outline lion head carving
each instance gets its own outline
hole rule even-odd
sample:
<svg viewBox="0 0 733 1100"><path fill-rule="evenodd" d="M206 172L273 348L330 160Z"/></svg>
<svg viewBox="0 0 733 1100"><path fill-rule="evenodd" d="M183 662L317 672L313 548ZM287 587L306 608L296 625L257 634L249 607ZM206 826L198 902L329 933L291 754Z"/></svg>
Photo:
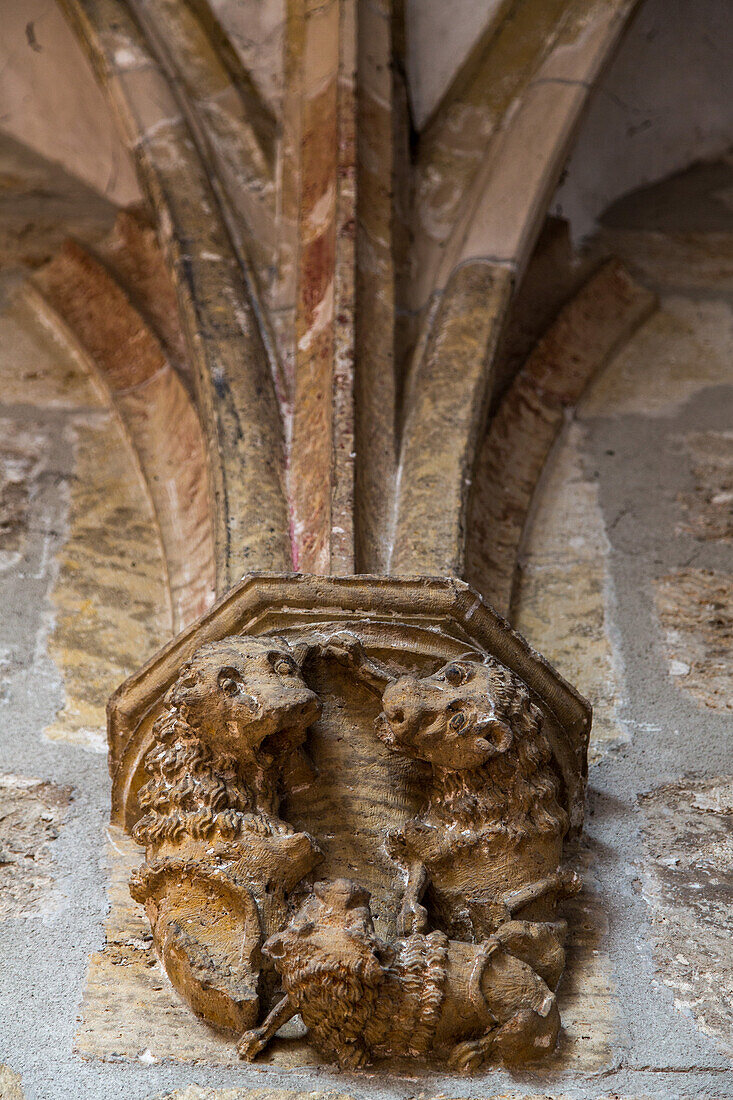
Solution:
<svg viewBox="0 0 733 1100"><path fill-rule="evenodd" d="M511 1061L518 1054L534 1058L553 1050L559 1029L559 1015L553 994L539 974L495 937L481 945L450 942L444 933L414 934L389 946L377 937L372 923L368 891L344 879L319 883L285 929L267 939L262 951L274 961L283 981L285 998L272 1014L272 1021L241 1036L239 1054L251 1060L262 1049L282 1020L299 1012L318 1050L344 1067L355 1068L376 1057L406 1056L424 1059L434 1054L449 1055L457 1069L478 1068L492 1053Z"/></svg>
<svg viewBox="0 0 733 1100"><path fill-rule="evenodd" d="M288 984L298 984L297 970L312 974L313 961L317 959L317 969L322 970L325 965L334 964L357 973L362 980L378 984L382 978L382 963L391 959L395 953L377 938L369 905L370 893L348 879L339 880L318 882L284 930L271 937L262 948L270 958L279 960Z"/></svg>
<svg viewBox="0 0 733 1100"><path fill-rule="evenodd" d="M386 744L404 753L455 771L476 767L509 750L514 740L512 720L533 706L524 685L506 669L490 659L483 662L467 658L450 662L429 677L403 676L387 686L383 696L384 722L379 736Z"/></svg>
<svg viewBox="0 0 733 1100"><path fill-rule="evenodd" d="M287 894L322 857L310 835L296 831L278 817L282 768L305 741L308 726L320 715L321 703L304 681L296 656L282 639L236 636L201 647L184 666L165 697L165 708L153 727L153 743L144 762L149 778L137 795L143 815L133 828L133 837L146 847L146 863L131 877L131 895L146 907L158 952L176 989L200 1015L212 1022L239 1027L256 1021L261 996L269 993L276 977L271 967L263 967L259 949L262 936L282 925L287 915Z"/></svg>
<svg viewBox="0 0 733 1100"><path fill-rule="evenodd" d="M367 1041L367 1034L374 1025L385 968L394 957L394 950L376 936L369 907L370 893L348 880L341 879L331 882L319 882L285 929L266 940L262 950L274 963L281 975L285 991L306 1025L316 1046L325 1054L346 1067L364 1063L373 1040Z"/></svg>
<svg viewBox="0 0 733 1100"><path fill-rule="evenodd" d="M250 754L268 737L288 729L303 732L318 717L321 707L318 697L304 682L295 655L282 638L239 636L202 646L181 670L165 701L215 754L230 754L241 758Z"/></svg>
<svg viewBox="0 0 733 1100"><path fill-rule="evenodd" d="M277 807L278 772L283 761L304 742L308 726L319 716L322 707L317 696L305 683L295 656L283 639L239 636L202 646L182 668L165 698L166 709L154 725L154 743L144 763L151 780L139 791L138 801L145 813L132 831L137 841L147 844L189 836L207 838L216 832L229 839L245 831L290 832L289 826L269 816Z"/></svg>
<svg viewBox="0 0 733 1100"><path fill-rule="evenodd" d="M389 683L383 692L383 709L377 727L378 736L392 750L432 764L441 777L441 800L453 812L486 820L506 821L521 832L528 826L563 834L567 827L567 815L558 802L559 786L550 747L543 731L543 715L520 678L489 655L479 659L472 655L448 663L429 677L403 676Z"/></svg>

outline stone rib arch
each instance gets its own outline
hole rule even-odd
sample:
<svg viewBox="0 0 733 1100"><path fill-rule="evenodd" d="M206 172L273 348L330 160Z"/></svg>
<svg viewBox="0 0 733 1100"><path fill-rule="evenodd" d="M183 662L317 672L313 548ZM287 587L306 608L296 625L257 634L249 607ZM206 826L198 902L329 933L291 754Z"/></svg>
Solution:
<svg viewBox="0 0 733 1100"><path fill-rule="evenodd" d="M283 488L282 432L268 357L251 290L247 285L216 195L181 112L178 99L148 46L128 5L111 0L105 4L72 2L65 9L118 113L152 208L157 211L158 231L176 287L206 435L210 487L215 517L215 553L219 591L251 566L285 567L290 563L287 511ZM250 430L242 428L249 416Z"/></svg>

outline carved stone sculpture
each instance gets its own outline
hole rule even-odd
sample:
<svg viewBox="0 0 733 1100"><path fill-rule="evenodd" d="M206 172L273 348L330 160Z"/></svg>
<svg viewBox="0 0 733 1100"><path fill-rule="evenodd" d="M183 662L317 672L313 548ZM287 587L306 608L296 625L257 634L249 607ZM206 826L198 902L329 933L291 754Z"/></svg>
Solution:
<svg viewBox="0 0 733 1100"><path fill-rule="evenodd" d="M416 933L391 945L376 937L366 890L347 880L319 883L285 930L268 939L263 951L275 960L287 994L260 1027L244 1034L238 1048L246 1058L253 1058L287 1019L299 1012L319 1050L345 1068L357 1068L376 1058L394 1056L442 1056L455 1070L478 1069L493 1053L510 1062L535 1058L554 1049L561 1023L555 997L538 970L557 981L557 960L551 937L535 936L521 928L508 927L478 946L448 939L444 932Z"/></svg>
<svg viewBox="0 0 733 1100"><path fill-rule="evenodd" d="M534 915L548 915L557 897L575 890L575 877L559 872L563 840L568 828L568 816L558 801L561 780L543 726L543 716L522 681L490 656L478 662L472 654L449 663L429 677L405 676L395 679L366 657L357 639L340 636L332 646L370 685L384 684L377 734L391 750L431 764L432 780L424 812L386 840L391 854L406 873L406 889L398 923L400 933L425 932L429 914L420 902L430 887L432 919L450 935L476 940L490 935L516 911L531 907Z"/></svg>
<svg viewBox="0 0 733 1100"><path fill-rule="evenodd" d="M150 779L140 791L139 804L146 812L133 829L134 838L146 846L146 861L131 883L132 896L146 906L159 954L175 987L201 1016L234 1029L248 1026L257 1018L261 939L287 919L286 894L318 863L321 854L310 836L294 830L277 816L283 769L292 771L309 724L320 714L320 702L303 681L295 658L284 641L236 637L202 647L184 667L166 697L166 709L154 725L154 743L144 762Z"/></svg>
<svg viewBox="0 0 733 1100"><path fill-rule="evenodd" d="M461 581L253 575L119 691L110 708L115 813L145 848L146 860L131 882L132 895L147 909L159 955L175 987L199 1016L238 1037L241 1056L253 1059L287 1020L299 1013L319 1054L351 1068L389 1057L436 1058L456 1070L475 1070L487 1062L532 1060L554 1051L561 1025L555 991L564 966L565 922L556 905L578 885L563 863L563 841L580 827L589 717L587 705Z"/></svg>

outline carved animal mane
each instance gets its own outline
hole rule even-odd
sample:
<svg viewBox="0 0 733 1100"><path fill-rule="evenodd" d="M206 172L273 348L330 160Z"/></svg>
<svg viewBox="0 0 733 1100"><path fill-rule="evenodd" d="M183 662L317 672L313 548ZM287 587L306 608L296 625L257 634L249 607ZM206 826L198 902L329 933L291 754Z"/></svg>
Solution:
<svg viewBox="0 0 733 1100"><path fill-rule="evenodd" d="M378 1011L381 977L377 979L367 972L369 959L354 960L347 957L337 963L332 959L323 961L309 952L304 959L289 959L287 967L282 970L283 986L300 1012L315 1045L324 1055L341 1060L343 1053L351 1045L362 1046L366 1029Z"/></svg>
<svg viewBox="0 0 733 1100"><path fill-rule="evenodd" d="M200 839L211 839L214 835L230 841L247 832L264 835L288 830L281 822L276 825L256 809L255 794L244 783L235 757L219 756L215 762L212 752L174 707L170 707L153 726L154 743L145 760L145 769L151 777L138 794L139 807L145 812L133 829L133 838L146 847L180 839L185 835Z"/></svg>
<svg viewBox="0 0 733 1100"><path fill-rule="evenodd" d="M509 670L491 658L486 658L483 663L490 668L495 687L492 697L496 716L510 728L513 738L510 748L475 769L460 772L433 766L434 783L429 802L431 815L473 825L493 821L502 823L502 829L517 836L533 832L567 832L568 818L559 801L560 785L553 763L552 751L542 729L543 717L541 710L534 704L524 683Z"/></svg>
<svg viewBox="0 0 733 1100"><path fill-rule="evenodd" d="M390 966L382 967L367 939L361 942L363 953L357 960L347 955L338 960L307 951L301 957L291 953L285 965L280 967L284 987L298 1008L316 1046L326 1055L342 1060L349 1051L360 1050L377 1054L426 1054L431 1048L443 1001L446 973L447 937L440 931L426 936L417 933L396 944L397 953Z"/></svg>

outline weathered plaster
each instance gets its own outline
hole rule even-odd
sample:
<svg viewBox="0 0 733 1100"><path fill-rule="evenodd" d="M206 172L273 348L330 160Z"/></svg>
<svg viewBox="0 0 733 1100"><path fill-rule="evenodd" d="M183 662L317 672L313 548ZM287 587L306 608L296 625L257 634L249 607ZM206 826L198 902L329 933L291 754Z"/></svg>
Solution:
<svg viewBox="0 0 733 1100"><path fill-rule="evenodd" d="M733 711L733 673L730 657L733 646L733 579L730 572L686 567L682 567L656 579L656 602L668 663L668 672L679 689L689 693L705 706L718 711Z"/></svg>
<svg viewBox="0 0 733 1100"><path fill-rule="evenodd" d="M16 916L49 915L59 903L54 894L53 859L52 850L74 794L70 788L24 776L1 774L0 779L0 921Z"/></svg>
<svg viewBox="0 0 733 1100"><path fill-rule="evenodd" d="M655 948L666 984L674 991L676 1010L695 1019L703 1032L714 1037L726 1055L733 1058L733 969L731 965L731 939L733 928L730 900L733 887L733 776L725 775L711 779L688 780L655 789L640 799L645 819L644 834L648 856L642 871L644 896L650 909Z"/></svg>
<svg viewBox="0 0 733 1100"><path fill-rule="evenodd" d="M682 169L694 161L717 157L729 150L733 133L733 68L730 62L730 9L727 0L646 0L593 95L561 184L549 209L569 219L576 239L591 233L600 214L619 196Z"/></svg>
<svg viewBox="0 0 733 1100"><path fill-rule="evenodd" d="M424 0L406 0L406 15L407 68L414 124L420 129L436 107L479 37L494 28L508 7L506 0L462 0L451 6ZM435 51L435 42L441 42L441 50Z"/></svg>
<svg viewBox="0 0 733 1100"><path fill-rule="evenodd" d="M158 530L129 448L113 416L108 414L90 422L89 417L72 419L66 430L71 437L76 460L67 477L69 498L68 533L59 552L59 574L50 597L55 611L48 651L64 674L66 698L64 708L44 732L49 738L73 742L97 752L106 753L105 703L117 684L134 670L143 654L151 654L170 636L170 607Z"/></svg>
<svg viewBox="0 0 733 1100"><path fill-rule="evenodd" d="M580 683L595 708L589 761L596 762L610 747L628 742L630 734L619 713L623 690L623 659L614 641L611 625L613 602L608 557L610 547L598 498L598 485L584 470L583 455L587 440L583 427L576 422L568 427L562 441L549 460L537 492L538 498L521 545L512 619L517 628L535 644L571 681Z"/></svg>

